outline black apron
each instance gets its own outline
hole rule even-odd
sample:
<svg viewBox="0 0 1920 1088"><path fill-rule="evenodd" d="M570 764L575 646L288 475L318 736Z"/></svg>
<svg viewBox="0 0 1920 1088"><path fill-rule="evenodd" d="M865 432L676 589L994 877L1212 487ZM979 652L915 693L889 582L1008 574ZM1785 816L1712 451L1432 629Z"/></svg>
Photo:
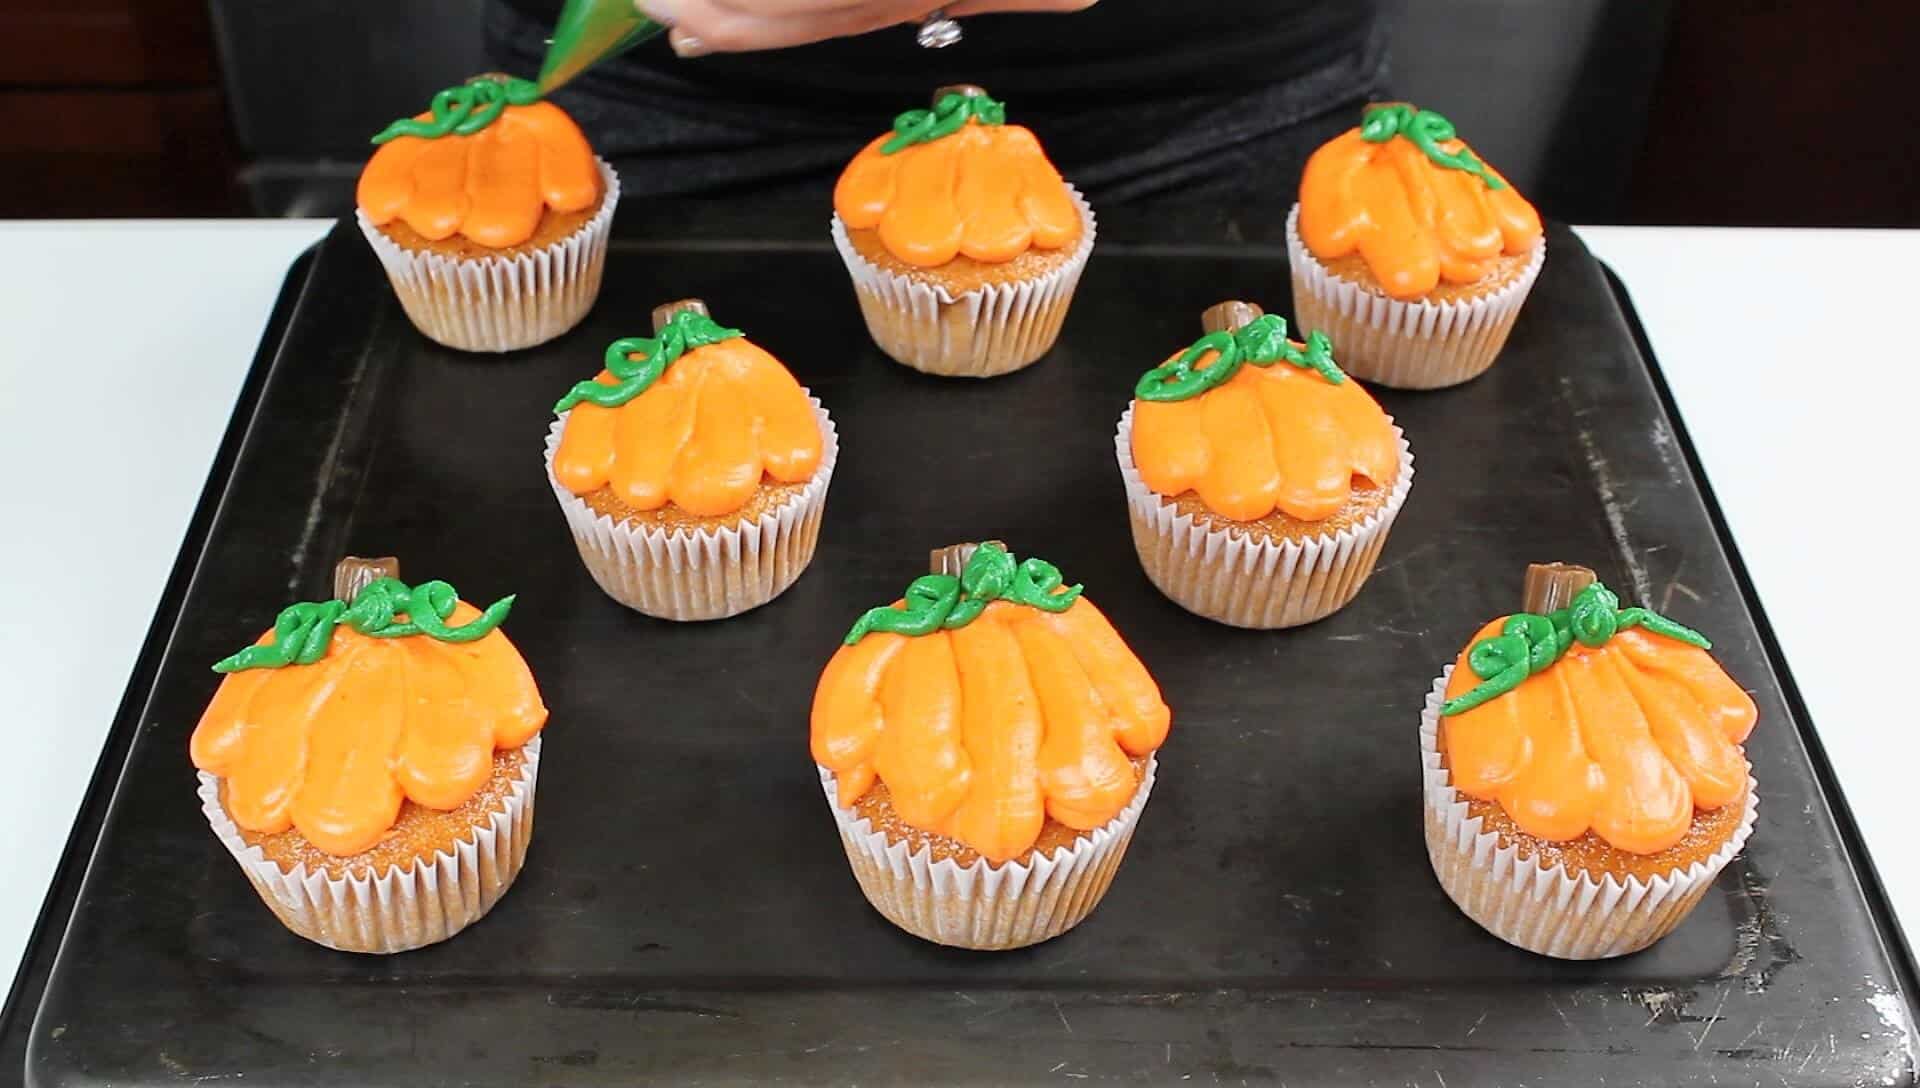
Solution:
<svg viewBox="0 0 1920 1088"><path fill-rule="evenodd" d="M826 199L841 166L901 110L924 105L931 89L944 83L975 82L1006 103L1009 121L1033 128L1062 172L1098 206L1147 201L1284 203L1291 200L1304 159L1320 143L1357 123L1360 105L1384 96L1388 25L1377 4L1352 0L1184 0L1176 4L1107 0L1074 15L990 15L962 20L966 39L945 51L920 49L909 26L792 49L680 60L659 40L591 70L555 95L621 173L623 192L644 197L745 195ZM487 14L487 44L499 68L522 76L537 72L558 0L492 0Z"/></svg>

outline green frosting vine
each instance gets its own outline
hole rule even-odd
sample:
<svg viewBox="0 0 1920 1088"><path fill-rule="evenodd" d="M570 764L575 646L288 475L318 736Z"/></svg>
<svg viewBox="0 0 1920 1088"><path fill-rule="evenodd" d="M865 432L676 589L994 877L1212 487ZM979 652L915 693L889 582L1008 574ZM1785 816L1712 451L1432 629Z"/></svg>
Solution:
<svg viewBox="0 0 1920 1088"><path fill-rule="evenodd" d="M515 599L512 595L495 602L473 621L454 628L444 624L458 600L458 594L448 582L433 580L412 588L395 578L378 578L359 590L351 605L339 600L295 603L282 610L275 621L273 643L250 646L214 664L216 673L312 664L325 656L335 629L343 624L366 636L385 639L422 635L442 642L461 643L474 641L494 630L505 619Z"/></svg>
<svg viewBox="0 0 1920 1088"><path fill-rule="evenodd" d="M604 366L619 381L611 386L592 379L579 382L556 404L555 413L564 413L583 401L608 408L621 406L643 393L676 361L687 351L744 335L740 330L720 326L709 317L692 310L684 310L675 314L654 339L634 337L614 341L605 351ZM638 353L644 357L635 361L630 356Z"/></svg>
<svg viewBox="0 0 1920 1088"><path fill-rule="evenodd" d="M898 114L893 125L894 136L880 147L881 154L891 155L915 144L936 140L958 131L971 118L987 125L1000 125L1006 122L1005 104L986 96L949 92L941 97L931 109L917 109Z"/></svg>
<svg viewBox="0 0 1920 1088"><path fill-rule="evenodd" d="M1580 590L1568 607L1548 614L1518 613L1508 618L1499 635L1478 640L1469 650L1468 665L1483 682L1443 704L1441 715L1453 715L1475 708L1518 687L1526 678L1551 666L1565 654L1574 640L1597 649L1619 631L1636 626L1706 650L1712 645L1703 635L1642 607L1619 609L1617 596L1597 581Z"/></svg>
<svg viewBox="0 0 1920 1088"><path fill-rule="evenodd" d="M1083 587L1077 584L1055 593L1064 580L1057 566L1036 557L1018 563L1005 548L990 542L977 547L960 576L934 573L916 578L904 593L905 607L878 606L862 615L843 640L852 646L874 630L916 637L966 626L979 616L991 601L1004 600L1054 613L1065 611L1080 596Z"/></svg>
<svg viewBox="0 0 1920 1088"><path fill-rule="evenodd" d="M1262 316L1235 331L1216 331L1204 335L1175 359L1144 374L1134 387L1137 398L1152 401L1179 401L1196 397L1231 379L1244 363L1264 367L1279 361L1316 372L1333 385L1345 382L1345 376L1333 362L1331 341L1322 331L1311 332L1303 348L1288 341L1285 319L1270 314ZM1218 358L1208 367L1196 369L1197 363L1209 352L1218 352Z"/></svg>
<svg viewBox="0 0 1920 1088"><path fill-rule="evenodd" d="M1440 142L1455 139L1456 131L1452 122L1436 112L1418 109L1403 103L1369 107L1365 112L1360 132L1363 140L1380 144L1396 136L1407 138L1436 165L1469 173L1479 177L1488 189L1506 189L1506 183L1496 176L1464 145L1458 151L1448 152L1439 146Z"/></svg>
<svg viewBox="0 0 1920 1088"><path fill-rule="evenodd" d="M430 120L423 121L410 117L396 120L370 139L373 144L380 145L400 136L411 136L433 139L451 134L472 135L494 122L509 105L528 105L540 100L541 93L533 82L510 77L503 80L487 76L478 76L459 86L443 89L434 96L429 106Z"/></svg>

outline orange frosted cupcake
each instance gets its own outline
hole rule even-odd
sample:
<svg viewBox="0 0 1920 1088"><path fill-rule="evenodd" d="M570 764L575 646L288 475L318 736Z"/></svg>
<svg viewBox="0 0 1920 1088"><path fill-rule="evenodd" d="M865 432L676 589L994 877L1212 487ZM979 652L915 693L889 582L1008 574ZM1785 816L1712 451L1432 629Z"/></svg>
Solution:
<svg viewBox="0 0 1920 1088"><path fill-rule="evenodd" d="M1228 301L1203 314L1204 336L1138 380L1135 399L1121 418L1115 443L1137 552L1149 579L1172 600L1198 615L1237 627L1281 628L1318 620L1350 602L1371 572L1413 481L1413 458L1402 433L1373 398L1334 363L1332 342L1316 331L1303 343L1287 340L1285 321L1248 302Z"/></svg>
<svg viewBox="0 0 1920 1088"><path fill-rule="evenodd" d="M409 586L398 580L394 561L346 559L336 571L335 600L289 605L257 642L213 666L225 676L191 738L203 813L264 901L292 932L333 949L368 953L396 953L445 940L485 915L519 875L530 836L545 709L527 665L499 628L513 602L510 596L481 611L461 601L445 581Z"/></svg>
<svg viewBox="0 0 1920 1088"><path fill-rule="evenodd" d="M372 139L378 147L363 171L357 187L357 221L381 261L408 316L424 335L446 346L469 351L499 352L534 346L564 334L585 316L598 294L610 224L620 189L612 169L596 157L578 127L562 109L543 101L533 83L504 76L482 76L436 94L427 113L396 121Z"/></svg>
<svg viewBox="0 0 1920 1088"><path fill-rule="evenodd" d="M1017 948L1053 938L1080 923L1108 890L1155 780L1155 753L1167 735L1171 716L1152 677L1078 585L1064 587L1059 569L1039 559L1016 560L997 541L936 551L933 573L914 580L900 603L870 610L857 621L819 679L811 716L811 749L852 868L869 902L895 925L932 942L987 951Z"/></svg>
<svg viewBox="0 0 1920 1088"><path fill-rule="evenodd" d="M712 319L699 299L661 305L653 314L656 337L619 339L607 348L601 374L578 384L557 403L545 450L549 478L588 570L606 593L631 608L665 620L704 620L728 617L766 603L787 589L812 560L837 452L837 434L829 415L777 358Z"/></svg>
<svg viewBox="0 0 1920 1088"><path fill-rule="evenodd" d="M936 91L933 109L908 111L896 119L893 131L874 140L850 163L835 186L832 236L850 272L866 323L877 345L892 358L919 371L948 376L990 377L1023 368L1043 356L1055 342L1094 240L1095 218L1080 194L1064 181L1028 128L1005 123L1006 109L978 87L958 86Z"/></svg>
<svg viewBox="0 0 1920 1088"><path fill-rule="evenodd" d="M1497 937L1530 951L1565 959L1598 959L1636 952L1666 935L1685 918L1748 839L1757 814L1755 787L1742 747L1758 716L1752 698L1710 657L1706 638L1644 608L1626 608L1584 568L1554 564L1529 568L1524 612L1487 623L1435 684L1426 704L1421 727L1428 853L1443 888L1465 913Z"/></svg>
<svg viewBox="0 0 1920 1088"><path fill-rule="evenodd" d="M1368 106L1362 124L1317 149L1305 167L1298 201L1287 222L1296 318L1305 326L1325 331L1341 346L1344 369L1355 377L1398 388L1436 388L1465 382L1488 369L1502 348L1546 256L1541 221L1535 209L1498 173L1455 136L1453 125L1439 114L1398 103Z"/></svg>

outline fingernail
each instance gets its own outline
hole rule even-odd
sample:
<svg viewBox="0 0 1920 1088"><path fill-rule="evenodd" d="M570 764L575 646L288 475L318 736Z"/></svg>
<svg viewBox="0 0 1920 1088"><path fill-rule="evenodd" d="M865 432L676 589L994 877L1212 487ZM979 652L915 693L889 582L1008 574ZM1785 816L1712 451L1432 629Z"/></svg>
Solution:
<svg viewBox="0 0 1920 1088"><path fill-rule="evenodd" d="M644 15L663 25L672 26L676 22L678 5L676 0L636 0L635 7Z"/></svg>
<svg viewBox="0 0 1920 1088"><path fill-rule="evenodd" d="M669 36L670 46L680 58L691 58L707 55L710 51L704 41L696 35L675 30Z"/></svg>

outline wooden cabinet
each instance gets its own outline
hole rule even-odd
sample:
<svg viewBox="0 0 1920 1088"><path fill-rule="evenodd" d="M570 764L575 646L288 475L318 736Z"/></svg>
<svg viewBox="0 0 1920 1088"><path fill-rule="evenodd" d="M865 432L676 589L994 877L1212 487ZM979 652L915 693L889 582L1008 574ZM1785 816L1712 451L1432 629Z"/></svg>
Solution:
<svg viewBox="0 0 1920 1088"><path fill-rule="evenodd" d="M197 0L0 0L0 157L0 217L233 214L243 209L233 178L237 161L213 50L206 5Z"/></svg>
<svg viewBox="0 0 1920 1088"><path fill-rule="evenodd" d="M1627 222L1661 224L1920 227L1920 131L1912 123L1913 48L1920 39L1920 5L1913 0L1857 0L1847 3L1817 3L1810 0L1685 0L1674 4L1665 57L1632 186Z"/></svg>

